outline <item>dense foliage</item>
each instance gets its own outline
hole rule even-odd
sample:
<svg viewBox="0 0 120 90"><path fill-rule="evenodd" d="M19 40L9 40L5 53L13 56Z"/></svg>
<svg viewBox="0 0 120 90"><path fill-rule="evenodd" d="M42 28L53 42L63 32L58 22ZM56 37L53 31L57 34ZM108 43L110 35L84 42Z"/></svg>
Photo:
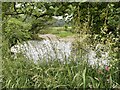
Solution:
<svg viewBox="0 0 120 90"><path fill-rule="evenodd" d="M68 64L62 64L59 62L58 61L52 62L48 64L44 63L37 65L27 60L25 61L24 59L26 58L21 58L21 57L13 61L6 60L4 65L5 69L4 74L4 83L3 81L4 88L43 88L54 89L59 88L68 89L83 88L118 88L119 86L119 79L118 74L119 70L117 69L116 65L113 65L113 66L109 68L105 67L104 69L94 69L88 65L89 64L81 60L77 62L72 62L72 61Z"/></svg>
<svg viewBox="0 0 120 90"><path fill-rule="evenodd" d="M2 6L3 34L3 58L5 62L3 74L4 74L4 81L3 85L8 88L13 87L25 87L45 87L49 88L66 87L71 88L69 87L96 88L115 88L119 86L119 73L119 63L120 55L119 51L120 43L120 3L110 2L102 3L104 2L86 2L82 3L82 2L77 3L73 2L72 3L68 2L41 2L37 3L33 2L4 2L3 4L2 2ZM18 58L18 60L13 60L13 59L10 55L10 47L16 44L29 39L37 39L37 34L42 33L43 33L45 29L48 33L52 31L47 31L48 27L52 26L55 21L52 16L62 16L65 21L66 25L64 27L65 29L66 30L59 34L59 29L56 33L60 36L67 36L67 34L72 35L73 33L78 36L76 42L77 42L76 47L78 48L90 46L94 49L95 45L99 43L105 45L110 48L105 49L110 51L110 55L113 62L112 61L110 72L104 71L105 70L102 71L98 69L94 69L94 70L90 67L88 67L82 63L84 65L77 65L71 62L69 65L61 65L61 64L57 66L58 62L53 63L50 65L43 67L45 66L37 66L34 64L29 64L24 61L24 58ZM85 38L85 42L79 42L81 38ZM52 30L54 35L57 31ZM69 26L73 27L71 28L73 29L68 29Z"/></svg>

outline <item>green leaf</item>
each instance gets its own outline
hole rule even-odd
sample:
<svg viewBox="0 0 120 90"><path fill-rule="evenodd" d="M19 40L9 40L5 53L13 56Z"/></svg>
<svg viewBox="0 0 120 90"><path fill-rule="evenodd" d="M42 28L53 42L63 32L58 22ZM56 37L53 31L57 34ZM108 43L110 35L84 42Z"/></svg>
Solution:
<svg viewBox="0 0 120 90"><path fill-rule="evenodd" d="M85 68L82 75L83 79L83 87L85 90L86 86L86 66Z"/></svg>

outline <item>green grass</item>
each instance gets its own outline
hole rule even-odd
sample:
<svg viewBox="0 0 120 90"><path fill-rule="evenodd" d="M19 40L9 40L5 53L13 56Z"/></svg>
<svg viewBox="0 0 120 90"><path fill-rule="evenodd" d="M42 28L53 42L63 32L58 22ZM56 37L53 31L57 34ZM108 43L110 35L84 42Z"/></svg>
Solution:
<svg viewBox="0 0 120 90"><path fill-rule="evenodd" d="M65 28L66 27L49 27L49 28L41 30L41 32L39 33L46 34L53 34L61 37L65 37L70 36L75 34L71 32L71 27L68 27L67 31Z"/></svg>
<svg viewBox="0 0 120 90"><path fill-rule="evenodd" d="M78 60L78 62L70 61L69 65L68 63L66 63L64 64L57 61L49 62L49 64L43 63L39 64L35 64L31 61L29 61L22 57L20 57L15 60L11 59L13 58L6 59L4 60L3 75L4 75L3 80L3 88L47 88L51 89L60 88L114 88L112 87L116 88L120 87L118 83L119 83L118 77L119 77L117 66L112 66L110 70L110 71L107 72L105 69L93 68L90 66L84 61Z"/></svg>
<svg viewBox="0 0 120 90"><path fill-rule="evenodd" d="M71 32L65 31L60 31L59 34L55 34L60 37L65 37L75 35Z"/></svg>
<svg viewBox="0 0 120 90"><path fill-rule="evenodd" d="M7 57L9 56L7 52L6 50L9 48L5 48L2 53L4 53L3 56L5 57L3 61L4 61L2 69L3 69L3 73L2 78L3 78L2 87L5 88L47 88L51 89L60 88L68 88L66 89L73 88L71 89L76 88L120 88L119 75L120 72L119 67L119 60L111 60L115 62L111 62L110 69L109 71L105 70L105 68L101 69L98 67L99 68L94 68L88 65L85 61L80 59L80 58L75 62L71 60L75 60L74 57L70 58L71 61L68 63L64 63L66 64L56 61L58 60L51 62L47 63L43 62L43 63L36 64L32 61L28 60L21 56L20 56L16 59L11 58L13 57ZM61 31L61 36L64 37L71 34L67 33L70 31L66 31L61 30L58 34L59 36ZM52 33L54 32L54 28L52 32ZM4 43L3 46L5 47ZM7 54L5 54L6 52ZM56 33L56 30L55 31ZM67 35L64 35L65 34Z"/></svg>

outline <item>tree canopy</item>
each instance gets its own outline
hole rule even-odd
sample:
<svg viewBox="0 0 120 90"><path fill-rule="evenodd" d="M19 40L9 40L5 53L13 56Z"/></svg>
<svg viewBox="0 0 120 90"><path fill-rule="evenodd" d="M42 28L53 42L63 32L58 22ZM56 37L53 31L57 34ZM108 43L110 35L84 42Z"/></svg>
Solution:
<svg viewBox="0 0 120 90"><path fill-rule="evenodd" d="M93 43L97 42L95 41L100 42L106 44L106 43L110 43L111 46L117 47L119 46L120 30L120 3L118 2L93 2L48 2L4 2L3 1L2 6L3 30L4 35L5 33L5 38L9 38L10 47L11 46L18 42L16 41L21 41L26 39L30 39L31 38L31 34L38 34L41 29L51 25L53 18L53 16L63 16L63 18L67 18L66 23L70 22L73 29L72 31L77 33L81 33L85 32L90 34L92 36L89 38L93 38Z"/></svg>

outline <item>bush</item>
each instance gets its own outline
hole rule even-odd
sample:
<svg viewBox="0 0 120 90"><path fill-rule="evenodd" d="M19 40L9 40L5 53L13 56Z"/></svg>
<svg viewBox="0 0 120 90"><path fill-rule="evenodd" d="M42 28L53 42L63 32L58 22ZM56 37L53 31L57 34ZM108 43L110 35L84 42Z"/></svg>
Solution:
<svg viewBox="0 0 120 90"><path fill-rule="evenodd" d="M23 22L18 19L14 18L9 19L6 23L6 27L2 30L4 30L5 39L8 39L8 44L9 42L10 47L14 45L18 42L21 42L25 40L30 38L30 33L28 31L31 27L31 26L28 22L27 24Z"/></svg>

